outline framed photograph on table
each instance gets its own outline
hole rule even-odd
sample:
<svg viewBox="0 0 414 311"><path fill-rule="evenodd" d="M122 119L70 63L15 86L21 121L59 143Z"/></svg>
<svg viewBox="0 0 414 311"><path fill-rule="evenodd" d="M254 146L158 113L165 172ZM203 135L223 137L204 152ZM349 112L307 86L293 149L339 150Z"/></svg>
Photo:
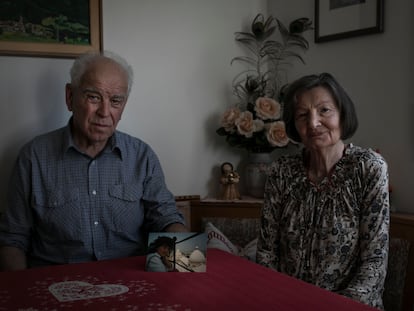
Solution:
<svg viewBox="0 0 414 311"><path fill-rule="evenodd" d="M322 42L346 38L363 35L383 32L384 26L384 0L315 0L315 42Z"/></svg>
<svg viewBox="0 0 414 311"><path fill-rule="evenodd" d="M101 0L77 0L59 1L51 0L47 1L33 0L20 5L21 2L0 0L0 55L10 55L52 57L73 58L87 51L98 51L102 49L101 23Z"/></svg>

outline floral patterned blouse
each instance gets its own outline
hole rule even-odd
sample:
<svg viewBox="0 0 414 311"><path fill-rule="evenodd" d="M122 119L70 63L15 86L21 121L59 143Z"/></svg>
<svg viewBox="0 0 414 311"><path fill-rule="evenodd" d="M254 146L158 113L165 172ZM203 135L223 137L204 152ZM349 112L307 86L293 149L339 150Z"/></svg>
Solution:
<svg viewBox="0 0 414 311"><path fill-rule="evenodd" d="M383 310L382 295L387 266L389 234L389 204L387 164L381 156L373 151L349 144L345 149L343 157L338 161L330 175L316 186L308 179L302 154L282 157L271 165L265 189L265 197L257 254L257 262L263 265L337 293Z"/></svg>

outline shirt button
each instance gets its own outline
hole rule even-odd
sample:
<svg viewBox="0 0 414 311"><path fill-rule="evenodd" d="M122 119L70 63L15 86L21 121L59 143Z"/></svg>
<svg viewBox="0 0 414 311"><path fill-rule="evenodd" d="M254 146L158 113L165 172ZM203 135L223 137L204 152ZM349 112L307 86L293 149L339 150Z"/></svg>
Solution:
<svg viewBox="0 0 414 311"><path fill-rule="evenodd" d="M97 193L96 190L93 190L92 193L94 195L98 194Z"/></svg>
<svg viewBox="0 0 414 311"><path fill-rule="evenodd" d="M96 226L100 223L97 221L95 221L94 224Z"/></svg>

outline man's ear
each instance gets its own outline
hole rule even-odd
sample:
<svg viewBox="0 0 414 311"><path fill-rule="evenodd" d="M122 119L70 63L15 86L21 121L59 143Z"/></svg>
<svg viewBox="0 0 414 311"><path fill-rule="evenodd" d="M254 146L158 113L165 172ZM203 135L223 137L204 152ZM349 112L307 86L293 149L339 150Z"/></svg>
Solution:
<svg viewBox="0 0 414 311"><path fill-rule="evenodd" d="M73 96L74 96L72 87L70 83L67 83L65 89L65 96L67 109L70 111L72 111L73 101Z"/></svg>

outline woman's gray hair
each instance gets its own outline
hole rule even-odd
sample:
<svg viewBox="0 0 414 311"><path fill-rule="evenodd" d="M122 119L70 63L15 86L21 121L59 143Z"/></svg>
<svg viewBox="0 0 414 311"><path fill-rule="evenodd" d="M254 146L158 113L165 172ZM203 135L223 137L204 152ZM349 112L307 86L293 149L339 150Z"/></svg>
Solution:
<svg viewBox="0 0 414 311"><path fill-rule="evenodd" d="M132 88L133 80L133 69L124 58L117 54L113 52L107 51L101 52L88 52L78 57L74 62L70 71L71 84L76 87L80 85L82 77L90 64L100 59L109 59L113 61L117 64L124 70L127 75L128 81L128 87L127 94L128 96Z"/></svg>

